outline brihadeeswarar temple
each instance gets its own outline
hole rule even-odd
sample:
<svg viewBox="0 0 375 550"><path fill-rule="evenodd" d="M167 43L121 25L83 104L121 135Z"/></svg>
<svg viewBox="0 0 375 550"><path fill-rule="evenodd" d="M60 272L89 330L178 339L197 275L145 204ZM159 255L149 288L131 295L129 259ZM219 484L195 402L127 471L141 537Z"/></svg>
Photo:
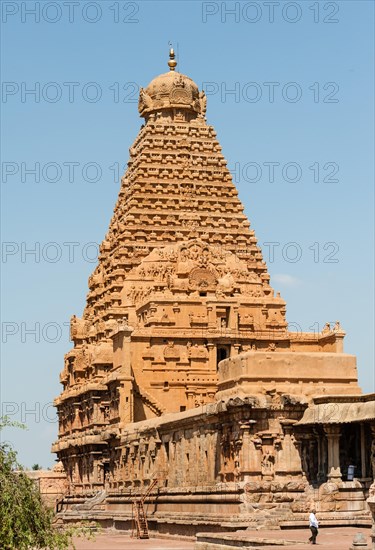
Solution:
<svg viewBox="0 0 375 550"><path fill-rule="evenodd" d="M338 322L325 325L321 333L297 333L288 331L285 300L274 290L253 229L244 213L214 129L206 121L206 96L191 79L177 71L174 50L170 50L169 71L157 77L140 92L138 110L144 122L134 142L109 229L101 245L98 265L89 279L87 302L82 317L72 315L70 328L73 347L66 355L60 378L64 390L55 401L59 419L58 441L52 446L67 475L67 493L58 504L59 518L72 522L85 517L104 526L130 530L133 521L140 537L150 531L193 536L197 531L233 530L250 526L262 528L304 525L312 505L328 525L369 525L371 516L366 502L375 472L375 395L361 394L355 357L344 352L345 333Z"/></svg>

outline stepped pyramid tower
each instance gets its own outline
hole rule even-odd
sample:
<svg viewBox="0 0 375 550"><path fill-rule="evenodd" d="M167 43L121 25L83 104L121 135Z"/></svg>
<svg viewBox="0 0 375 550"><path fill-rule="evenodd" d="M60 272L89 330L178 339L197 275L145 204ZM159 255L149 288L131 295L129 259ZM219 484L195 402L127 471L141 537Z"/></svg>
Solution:
<svg viewBox="0 0 375 550"><path fill-rule="evenodd" d="M52 447L64 465L73 495L99 489L133 490L148 485L156 470L168 471L168 487L189 487L204 475L207 484L264 475L269 481L280 434L300 419L308 399L320 394L359 394L354 357L343 354L344 333L338 323L316 334L288 332L285 301L270 287L270 278L253 230L244 212L213 127L206 123L206 96L189 77L177 72L174 51L170 50L169 71L155 78L140 94L138 109L145 121L132 147L109 229L101 245L98 265L89 280L87 303L82 318L71 317L72 350L67 353L60 378L64 390L55 401L59 418L59 439ZM257 407L262 428L254 440L254 459L240 457L239 424L247 428L258 421L249 419ZM296 454L289 431L288 449L279 468L286 477L286 459ZM187 448L192 433L205 437L205 442ZM193 423L179 437L175 423ZM204 410L212 422L205 436ZM278 409L291 406L288 420ZM228 412L231 406L242 411L240 416ZM291 476L302 468L293 464ZM96 504L103 507L101 496Z"/></svg>
<svg viewBox="0 0 375 550"><path fill-rule="evenodd" d="M212 401L217 388L217 362L254 346L265 350L271 342L286 345L285 301L275 295L269 284L269 275L254 233L244 213L214 129L205 122L206 98L191 79L175 71L176 62L172 51L169 63L170 71L155 78L146 89L140 91L139 112L146 120L131 148L127 171L122 179L120 192L107 235L100 248L99 264L89 281L90 290L82 320L73 316L70 333L75 347L66 357L66 365L61 378L65 388L61 398L100 380L104 392L110 391L112 401L119 392L127 409L125 417L118 409L119 421L139 420L166 412L175 412Z"/></svg>

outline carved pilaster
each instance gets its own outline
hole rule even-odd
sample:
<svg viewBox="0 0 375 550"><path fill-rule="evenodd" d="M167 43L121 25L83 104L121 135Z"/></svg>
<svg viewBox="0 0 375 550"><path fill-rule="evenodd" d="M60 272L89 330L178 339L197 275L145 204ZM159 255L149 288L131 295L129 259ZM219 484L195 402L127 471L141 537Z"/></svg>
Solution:
<svg viewBox="0 0 375 550"><path fill-rule="evenodd" d="M207 346L209 358L209 364L212 369L215 366L216 369L216 347L214 343L208 341Z"/></svg>
<svg viewBox="0 0 375 550"><path fill-rule="evenodd" d="M336 424L324 424L324 430L327 438L328 446L328 480L341 480L342 476L340 465L340 443L341 429L340 425Z"/></svg>
<svg viewBox="0 0 375 550"><path fill-rule="evenodd" d="M280 443L276 456L275 473L281 475L302 475L301 460L299 450L300 446L293 433L293 426L296 421L285 419L280 422L283 429L284 435Z"/></svg>
<svg viewBox="0 0 375 550"><path fill-rule="evenodd" d="M245 482L249 476L259 476L261 473L261 440L259 440L259 445L256 444L256 439L251 434L253 428L256 423L256 420L249 420L239 425L242 433L242 447L240 456L241 469Z"/></svg>

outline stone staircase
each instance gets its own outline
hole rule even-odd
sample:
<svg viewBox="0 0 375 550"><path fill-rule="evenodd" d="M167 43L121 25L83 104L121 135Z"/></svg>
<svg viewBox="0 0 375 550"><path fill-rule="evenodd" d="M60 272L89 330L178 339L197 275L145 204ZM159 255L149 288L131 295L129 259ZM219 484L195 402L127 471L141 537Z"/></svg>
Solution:
<svg viewBox="0 0 375 550"><path fill-rule="evenodd" d="M254 528L257 530L279 530L281 522L286 522L291 519L292 515L290 507L286 505L287 506L281 506L269 508L259 509L254 515L254 520L248 528L248 530L253 530Z"/></svg>
<svg viewBox="0 0 375 550"><path fill-rule="evenodd" d="M165 414L165 407L164 407L152 396L142 387L138 385L138 387L135 391L139 396L142 400L150 409L156 416L161 416L164 412Z"/></svg>

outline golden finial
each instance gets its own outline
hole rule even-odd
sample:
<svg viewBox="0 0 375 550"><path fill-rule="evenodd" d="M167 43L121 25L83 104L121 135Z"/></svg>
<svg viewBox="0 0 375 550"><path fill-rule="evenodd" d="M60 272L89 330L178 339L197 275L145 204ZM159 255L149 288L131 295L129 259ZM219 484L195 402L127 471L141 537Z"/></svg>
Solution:
<svg viewBox="0 0 375 550"><path fill-rule="evenodd" d="M168 66L169 66L170 70L170 71L174 71L176 66L177 66L177 62L175 59L175 53L173 48L171 47L170 46Z"/></svg>

